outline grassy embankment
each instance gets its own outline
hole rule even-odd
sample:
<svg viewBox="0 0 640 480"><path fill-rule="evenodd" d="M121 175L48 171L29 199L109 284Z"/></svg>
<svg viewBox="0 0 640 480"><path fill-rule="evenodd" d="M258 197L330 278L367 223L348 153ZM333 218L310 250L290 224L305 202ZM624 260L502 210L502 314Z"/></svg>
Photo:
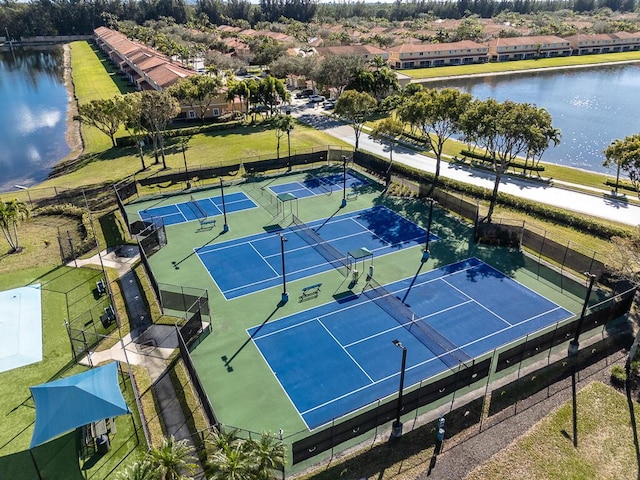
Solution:
<svg viewBox="0 0 640 480"><path fill-rule="evenodd" d="M401 73L410 77L416 81L423 79L436 80L454 76L485 75L541 69L596 66L607 63L629 62L640 61L640 51L625 52L604 54L546 58L515 61L440 67L436 68L422 68L402 70Z"/></svg>

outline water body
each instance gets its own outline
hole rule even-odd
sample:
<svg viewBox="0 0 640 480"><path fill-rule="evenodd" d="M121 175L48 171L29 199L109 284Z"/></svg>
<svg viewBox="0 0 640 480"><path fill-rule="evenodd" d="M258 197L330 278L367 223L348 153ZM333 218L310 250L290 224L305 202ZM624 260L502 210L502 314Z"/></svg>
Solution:
<svg viewBox="0 0 640 480"><path fill-rule="evenodd" d="M432 83L426 86L446 86L458 88L482 99L494 98L500 101L510 100L535 104L548 110L552 117L554 126L562 131L561 144L549 148L542 159L547 162L603 173L615 174L615 170L602 167L604 159L603 150L613 141L629 135L640 133L640 64L630 64L622 66L602 66L591 68L474 78Z"/></svg>
<svg viewBox="0 0 640 480"><path fill-rule="evenodd" d="M71 151L65 139L68 98L63 79L63 51L60 46L49 50L0 50L0 125L0 191L15 190L14 185L30 186L45 180L52 166L67 155Z"/></svg>

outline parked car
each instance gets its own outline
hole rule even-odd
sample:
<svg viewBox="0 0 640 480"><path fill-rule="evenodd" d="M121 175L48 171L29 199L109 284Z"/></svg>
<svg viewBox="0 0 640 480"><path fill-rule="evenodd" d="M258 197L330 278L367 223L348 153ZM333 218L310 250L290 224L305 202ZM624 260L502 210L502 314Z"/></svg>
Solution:
<svg viewBox="0 0 640 480"><path fill-rule="evenodd" d="M314 93L312 89L304 89L296 94L296 98L305 98L310 97Z"/></svg>
<svg viewBox="0 0 640 480"><path fill-rule="evenodd" d="M329 110L329 109L333 109L335 106L335 102L330 100L327 100L323 102L323 108Z"/></svg>
<svg viewBox="0 0 640 480"><path fill-rule="evenodd" d="M315 94L317 95L313 95L309 96L309 102L316 103L320 103L325 101L326 100L324 96Z"/></svg>

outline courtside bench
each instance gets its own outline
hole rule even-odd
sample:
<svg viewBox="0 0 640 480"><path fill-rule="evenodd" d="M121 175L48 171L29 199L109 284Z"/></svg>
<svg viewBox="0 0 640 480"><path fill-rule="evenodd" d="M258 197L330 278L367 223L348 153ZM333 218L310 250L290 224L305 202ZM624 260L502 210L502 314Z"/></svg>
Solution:
<svg viewBox="0 0 640 480"><path fill-rule="evenodd" d="M302 288L302 292L300 296L300 301L302 301L310 298L314 298L318 296L322 283L318 283L316 284L307 286Z"/></svg>

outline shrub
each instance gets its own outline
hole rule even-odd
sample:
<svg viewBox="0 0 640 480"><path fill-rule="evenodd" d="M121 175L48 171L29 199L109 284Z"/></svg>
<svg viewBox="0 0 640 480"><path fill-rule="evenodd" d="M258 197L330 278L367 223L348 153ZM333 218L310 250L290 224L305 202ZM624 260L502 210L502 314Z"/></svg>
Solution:
<svg viewBox="0 0 640 480"><path fill-rule="evenodd" d="M627 376L624 367L620 365L614 365L611 370L611 383L617 386L622 386L625 384Z"/></svg>
<svg viewBox="0 0 640 480"><path fill-rule="evenodd" d="M79 232L82 238L82 242L74 246L75 255L82 255L95 247L95 240L91 237L88 234L90 227L90 218L87 211L84 209L71 204L64 204L62 205L52 205L38 208L35 212L38 215L61 215L75 217L79 223Z"/></svg>

